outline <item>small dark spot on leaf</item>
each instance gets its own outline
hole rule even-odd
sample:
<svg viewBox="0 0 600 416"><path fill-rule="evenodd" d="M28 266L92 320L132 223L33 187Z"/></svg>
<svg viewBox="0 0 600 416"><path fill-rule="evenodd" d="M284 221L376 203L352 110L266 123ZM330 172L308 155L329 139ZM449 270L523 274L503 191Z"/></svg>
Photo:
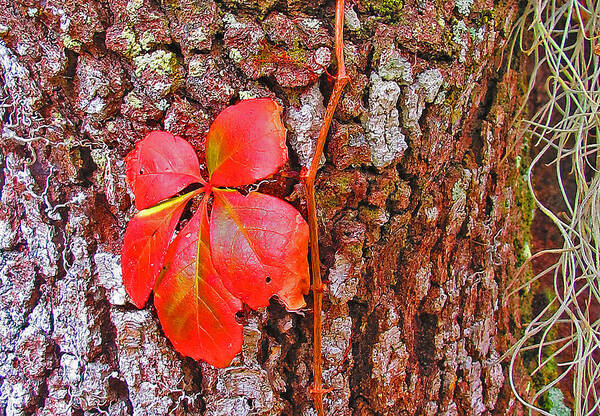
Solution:
<svg viewBox="0 0 600 416"><path fill-rule="evenodd" d="M266 283L270 283L271 281L271 280L270 276L266 276Z"/></svg>
<svg viewBox="0 0 600 416"><path fill-rule="evenodd" d="M244 312L242 311L238 311L237 313L236 311L235 318L236 322L242 324L244 323Z"/></svg>
<svg viewBox="0 0 600 416"><path fill-rule="evenodd" d="M144 171L142 167L139 172L139 174L144 174Z"/></svg>

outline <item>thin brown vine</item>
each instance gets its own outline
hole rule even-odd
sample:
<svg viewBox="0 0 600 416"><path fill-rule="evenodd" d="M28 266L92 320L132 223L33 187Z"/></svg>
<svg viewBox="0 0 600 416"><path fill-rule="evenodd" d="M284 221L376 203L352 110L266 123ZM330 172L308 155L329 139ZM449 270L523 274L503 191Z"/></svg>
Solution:
<svg viewBox="0 0 600 416"><path fill-rule="evenodd" d="M337 65L337 71L333 91L328 103L323 123L320 130L314 155L304 181L307 199L309 232L310 232L310 255L312 282L312 288L314 300L314 334L313 357L313 385L311 391L318 416L324 416L323 395L331 390L323 388L322 375L321 328L321 319L324 285L321 279L318 234L314 188L315 179L333 116L344 87L349 80L345 70L343 48L344 0L336 0L335 23L335 50Z"/></svg>

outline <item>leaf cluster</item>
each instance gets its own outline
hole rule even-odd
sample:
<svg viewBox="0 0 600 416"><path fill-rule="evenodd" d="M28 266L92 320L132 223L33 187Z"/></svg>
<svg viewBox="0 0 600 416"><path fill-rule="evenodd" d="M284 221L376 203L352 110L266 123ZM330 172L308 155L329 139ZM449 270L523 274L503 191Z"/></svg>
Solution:
<svg viewBox="0 0 600 416"><path fill-rule="evenodd" d="M244 195L232 188L251 184L275 173L288 159L285 137L286 132L281 121L281 107L271 99L244 100L224 110L213 122L206 138L206 158L209 179L203 179L199 162L191 145L182 138L163 131L154 131L138 143L126 159L126 175L135 196L135 205L141 211L128 223L122 250L123 284L133 303L141 309L154 289L154 302L165 333L180 353L219 367L226 367L242 348L242 327L234 317L244 303L255 309L268 305L271 297L276 294L289 310L305 307L304 296L309 290L308 257L309 227L297 210L287 203L275 197L256 192ZM194 197L201 197L199 208L185 226L173 237L186 206ZM195 183L197 189L177 195Z"/></svg>

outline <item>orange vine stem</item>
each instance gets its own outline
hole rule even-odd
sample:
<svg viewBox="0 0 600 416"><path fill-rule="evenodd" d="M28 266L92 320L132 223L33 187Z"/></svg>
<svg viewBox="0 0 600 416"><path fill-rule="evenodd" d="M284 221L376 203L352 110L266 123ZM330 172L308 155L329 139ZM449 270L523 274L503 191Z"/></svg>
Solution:
<svg viewBox="0 0 600 416"><path fill-rule="evenodd" d="M314 334L313 357L313 369L314 379L311 391L318 416L324 416L323 395L330 390L323 388L322 378L321 323L322 304L324 287L321 279L317 221L314 186L317 171L333 116L344 87L349 80L345 70L343 47L344 0L336 0L335 23L335 51L337 63L337 74L332 93L327 106L323 123L320 130L314 155L304 183L307 198L308 218L310 238L310 253L313 295L314 299Z"/></svg>

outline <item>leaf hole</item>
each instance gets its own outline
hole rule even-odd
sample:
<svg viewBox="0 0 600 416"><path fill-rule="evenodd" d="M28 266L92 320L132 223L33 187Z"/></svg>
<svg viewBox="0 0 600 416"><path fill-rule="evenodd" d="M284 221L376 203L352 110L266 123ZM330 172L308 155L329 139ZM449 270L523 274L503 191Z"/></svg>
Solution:
<svg viewBox="0 0 600 416"><path fill-rule="evenodd" d="M272 279L270 278L271 277L267 275L265 280L268 285L270 283Z"/></svg>
<svg viewBox="0 0 600 416"><path fill-rule="evenodd" d="M237 313L236 311L235 318L236 322L242 324L244 323L244 315L243 311L238 311Z"/></svg>

